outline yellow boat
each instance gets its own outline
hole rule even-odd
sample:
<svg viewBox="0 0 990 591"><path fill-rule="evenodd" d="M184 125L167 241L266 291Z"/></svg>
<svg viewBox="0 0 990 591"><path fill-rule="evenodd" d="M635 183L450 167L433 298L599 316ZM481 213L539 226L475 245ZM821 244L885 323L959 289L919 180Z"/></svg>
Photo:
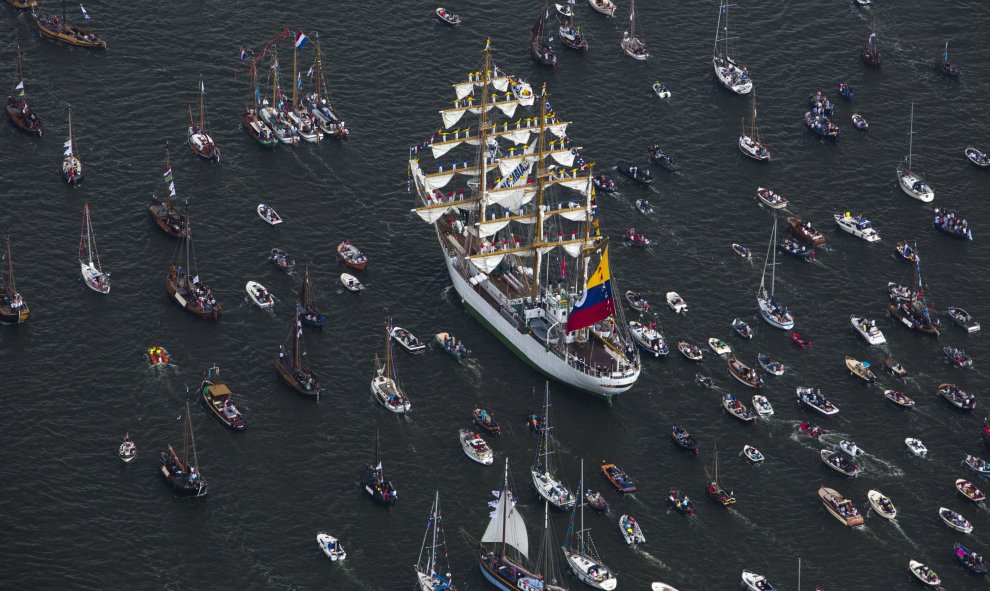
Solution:
<svg viewBox="0 0 990 591"><path fill-rule="evenodd" d="M49 39L81 47L105 49L107 42L88 30L71 24L66 20L64 0L62 1L62 16L52 15L45 17L40 16L33 10L32 14L36 26L41 34ZM24 0L7 0L12 3L26 1ZM25 0L34 4L35 0Z"/></svg>

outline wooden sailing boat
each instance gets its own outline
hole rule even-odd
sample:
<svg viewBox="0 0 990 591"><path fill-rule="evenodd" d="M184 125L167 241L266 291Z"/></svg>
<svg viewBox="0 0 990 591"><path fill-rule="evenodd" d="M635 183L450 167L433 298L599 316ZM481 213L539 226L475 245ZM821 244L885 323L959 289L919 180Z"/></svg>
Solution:
<svg viewBox="0 0 990 591"><path fill-rule="evenodd" d="M13 271L11 248L11 242L8 235L6 242L6 263L5 273L0 272L0 322L20 324L27 321L30 314L29 308L22 296L16 289Z"/></svg>
<svg viewBox="0 0 990 591"><path fill-rule="evenodd" d="M571 518L564 544L564 555L574 575L584 583L594 588L609 591L615 589L618 581L613 572L603 564L593 551L593 546L590 540L590 531L585 527L584 518L585 496L581 494L581 502L579 507L572 510ZM574 533L574 515L580 511L580 529L576 532L577 540L577 547L571 546L570 541L571 537ZM584 490L583 467L583 458L581 464L581 481L580 490Z"/></svg>
<svg viewBox="0 0 990 591"><path fill-rule="evenodd" d="M875 30L875 16L871 25L871 32L866 43L860 47L860 56L865 65L877 69L881 68L881 55L877 43L877 36Z"/></svg>
<svg viewBox="0 0 990 591"><path fill-rule="evenodd" d="M299 100L299 93L302 87L302 79L301 74L298 70L298 51L308 43L309 38L300 30L296 35L293 47L293 56L292 97L291 103L282 103L282 115L288 121L302 139L308 142L316 143L322 140L324 135L315 122L314 118L307 110L303 108Z"/></svg>
<svg viewBox="0 0 990 591"><path fill-rule="evenodd" d="M289 337L293 341L290 350L286 350L284 343L280 348L279 353L275 360L276 371L283 382L297 392L304 395L318 397L320 393L319 376L309 368L308 364L303 359L305 352L302 340L302 322L298 315L294 315Z"/></svg>
<svg viewBox="0 0 990 591"><path fill-rule="evenodd" d="M69 123L68 138L64 145L64 156L61 171L63 179L71 186L75 186L82 182L84 177L83 166L75 151L72 128L71 108L69 111Z"/></svg>
<svg viewBox="0 0 990 591"><path fill-rule="evenodd" d="M907 298L891 293L888 308L890 314L908 328L914 329L926 334L937 336L940 334L938 318L934 316L932 312L933 308L928 301L930 297L924 288L921 273L919 256L912 267L912 275L911 284L908 289Z"/></svg>
<svg viewBox="0 0 990 591"><path fill-rule="evenodd" d="M379 433L376 428L374 440L374 461L370 464L366 464L362 471L362 485L364 489L373 499L381 504L388 506L392 506L396 504L397 500L397 492L391 482L385 478L380 454Z"/></svg>
<svg viewBox="0 0 990 591"><path fill-rule="evenodd" d="M575 502L575 496L561 481L554 477L551 462L553 456L550 420L549 383L546 383L544 408L539 430L540 441L531 471L533 484L538 494L556 508L566 510L573 508Z"/></svg>
<svg viewBox="0 0 990 591"><path fill-rule="evenodd" d="M258 81L257 66L260 55L254 54L252 58L250 70L252 85L252 94L251 101L242 115L242 121L245 128L258 144L266 148L275 148L279 142L274 132L260 116L259 112L262 102ZM269 46L289 33L287 28L269 42L260 53L263 56Z"/></svg>
<svg viewBox="0 0 990 591"><path fill-rule="evenodd" d="M84 215L79 250L79 261L83 280L87 287L99 293L108 294L110 290L110 274L102 269L97 250L95 237L93 233L89 208L87 202L84 206Z"/></svg>
<svg viewBox="0 0 990 591"><path fill-rule="evenodd" d="M640 61L644 61L650 57L645 44L636 37L635 0L630 0L630 17L629 30L624 32L620 45L622 49L628 56Z"/></svg>
<svg viewBox="0 0 990 591"><path fill-rule="evenodd" d="M274 131L274 135L279 142L298 147L301 138L286 119L282 111L284 99L279 82L280 73L277 53L273 52L273 60L269 72L272 82L270 103L267 96L263 99L258 113L263 121Z"/></svg>
<svg viewBox="0 0 990 591"><path fill-rule="evenodd" d="M394 413L402 414L411 411L411 404L398 383L394 363L391 334L392 330L390 318L385 325L386 352L384 364L379 367L376 355L376 373L371 382L371 391L374 398L388 410Z"/></svg>
<svg viewBox="0 0 990 591"><path fill-rule="evenodd" d="M713 468L711 473L706 466L705 471L709 481L707 491L710 498L726 507L735 504L736 500L734 492L725 490L719 482L717 444L713 455L715 455Z"/></svg>
<svg viewBox="0 0 990 591"><path fill-rule="evenodd" d="M451 571L445 545L445 541L442 524L443 520L439 507L439 494L437 490L421 547L420 555L414 568L417 574L417 581L420 591L457 591L451 579Z"/></svg>
<svg viewBox="0 0 990 591"><path fill-rule="evenodd" d="M794 328L795 324L793 315L787 310L786 306L781 305L775 298L775 280L777 233L776 215L774 215L773 227L760 285L757 295L758 308L761 316L767 323L776 328L787 330ZM769 294L765 287L765 277L768 263L771 265L771 288Z"/></svg>
<svg viewBox="0 0 990 591"><path fill-rule="evenodd" d="M187 401L184 423L182 454L178 455L171 444L161 455L160 470L163 476L172 487L181 494L199 497L207 494L208 488L207 483L200 473L188 401ZM190 446L193 454L193 462L189 464L189 456Z"/></svg>
<svg viewBox="0 0 990 591"><path fill-rule="evenodd" d="M918 173L912 171L913 141L913 121L914 105L912 102L910 119L909 142L909 153L898 166L897 171L897 176L899 185L902 191L909 196L923 202L930 202L934 200L934 191Z"/></svg>
<svg viewBox="0 0 990 591"><path fill-rule="evenodd" d="M322 330L326 322L326 317L320 313L312 303L310 280L307 259L304 263L304 270L303 283L297 304L297 314L303 325Z"/></svg>
<svg viewBox="0 0 990 591"><path fill-rule="evenodd" d="M589 50L589 44L586 37L575 24L574 13L575 15L575 0L567 0L569 7L567 21L562 21L559 30L559 36L562 44L575 50L585 52Z"/></svg>
<svg viewBox="0 0 990 591"><path fill-rule="evenodd" d="M202 76L200 77L199 110L199 114L198 125L193 119L191 105L189 105L189 126L187 130L187 143L194 154L208 160L215 160L219 162L221 157L219 149L207 131L205 113L205 85Z"/></svg>
<svg viewBox="0 0 990 591"><path fill-rule="evenodd" d="M754 94L750 129L748 135L746 128L744 118L742 122L742 130L738 141L739 149L745 155L757 161L769 161L771 157L770 153L759 140L759 134L757 124L757 115L755 98Z"/></svg>
<svg viewBox="0 0 990 591"><path fill-rule="evenodd" d="M18 83L15 87L18 97L8 97L5 109L7 114L11 121L17 128L26 133L39 136L43 135L43 126L41 121L30 107L26 98L26 92L24 80L22 58L18 47L16 63L17 67Z"/></svg>
<svg viewBox="0 0 990 591"><path fill-rule="evenodd" d="M209 319L218 319L222 308L215 298L210 287L201 282L192 255L192 248L191 225L187 210L185 217L185 230L182 236L179 251L179 261L171 265L165 281L165 288L170 298L187 311L199 317Z"/></svg>
<svg viewBox="0 0 990 591"><path fill-rule="evenodd" d="M37 7L37 0L7 0L7 3L17 9L26 10L33 9Z"/></svg>
<svg viewBox="0 0 990 591"><path fill-rule="evenodd" d="M346 124L339 116L330 97L324 76L322 64L322 56L318 32L315 36L315 52L316 88L315 93L303 97L301 103L315 119L316 123L324 133L334 138L343 139L349 135L350 131Z"/></svg>
<svg viewBox="0 0 990 591"><path fill-rule="evenodd" d="M753 90L753 84L747 68L738 64L730 55L728 25L728 10L730 6L728 0L720 0L720 8L712 61L715 74L720 83L726 88L738 95L747 94Z"/></svg>
<svg viewBox="0 0 990 591"><path fill-rule="evenodd" d="M106 41L100 38L94 33L88 30L69 23L66 18L66 1L62 0L62 15L60 19L57 15L39 16L37 12L31 11L37 28L43 36L56 41L80 47L105 49L107 45Z"/></svg>
<svg viewBox="0 0 990 591"><path fill-rule="evenodd" d="M154 223L167 235L172 238L180 238L185 234L186 224L186 216L175 208L173 202L175 195L174 183L168 150L166 152L165 171L163 176L168 192L163 201L153 196L148 206L149 214Z"/></svg>
<svg viewBox="0 0 990 591"><path fill-rule="evenodd" d="M547 33L546 24L550 14L549 0L544 0L544 5L539 16L531 29L531 53L534 60L543 65L548 67L555 68L557 63L557 58L551 46Z"/></svg>

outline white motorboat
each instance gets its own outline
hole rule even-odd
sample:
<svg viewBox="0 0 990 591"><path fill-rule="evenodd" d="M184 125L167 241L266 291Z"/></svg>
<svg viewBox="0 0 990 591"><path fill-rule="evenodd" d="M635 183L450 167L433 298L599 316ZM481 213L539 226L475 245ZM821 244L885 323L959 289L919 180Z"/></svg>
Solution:
<svg viewBox="0 0 990 591"><path fill-rule="evenodd" d="M966 519L960 514L944 507L939 507L939 515L943 522L950 528L967 535L973 531L973 525L970 521Z"/></svg>
<svg viewBox="0 0 990 591"><path fill-rule="evenodd" d="M761 463L765 460L765 456L756 448L747 444L743 448L743 455L750 461L757 464Z"/></svg>
<svg viewBox="0 0 990 591"><path fill-rule="evenodd" d="M474 431L467 429L459 429L459 437L464 453L475 462L485 465L491 465L493 462L493 453L491 449L483 439Z"/></svg>
<svg viewBox="0 0 990 591"><path fill-rule="evenodd" d="M332 561L343 561L346 557L346 553L343 547L337 539L325 532L321 532L316 537L319 546L326 556Z"/></svg>
<svg viewBox="0 0 990 591"><path fill-rule="evenodd" d="M878 515L886 519L891 520L895 518L897 513L895 508L890 499L877 490L873 489L868 492L868 500L874 511Z"/></svg>
<svg viewBox="0 0 990 591"><path fill-rule="evenodd" d="M678 591L677 589L671 586L661 582L651 582L651 591Z"/></svg>
<svg viewBox="0 0 990 591"><path fill-rule="evenodd" d="M927 448L919 439L908 437L904 441L908 449L915 455L919 457L926 457L928 451Z"/></svg>
<svg viewBox="0 0 990 591"><path fill-rule="evenodd" d="M684 299L675 291L666 292L666 300L670 308L676 313L686 313L688 310L688 306Z"/></svg>
<svg viewBox="0 0 990 591"><path fill-rule="evenodd" d="M657 96L657 97L663 99L667 99L671 97L671 93L667 87L661 81L657 81L652 85L653 91Z"/></svg>
<svg viewBox="0 0 990 591"><path fill-rule="evenodd" d="M558 3L554 5L558 13L563 16L568 18L574 15L572 5L568 4L562 4L564 5Z"/></svg>
<svg viewBox="0 0 990 591"><path fill-rule="evenodd" d="M283 221L279 214L272 208L264 203L262 203L257 206L256 210L259 216L267 223L272 226L283 223Z"/></svg>
<svg viewBox="0 0 990 591"><path fill-rule="evenodd" d="M760 353L757 357L758 365L768 373L779 377L785 373L786 368L782 363L771 358L768 355Z"/></svg>
<svg viewBox="0 0 990 591"><path fill-rule="evenodd" d="M799 402L803 404L825 416L831 416L839 413L839 408L832 403L822 394L821 390L813 387L797 387L796 392Z"/></svg>
<svg viewBox="0 0 990 591"><path fill-rule="evenodd" d="M786 208L789 202L787 198L775 192L768 188L762 187L758 187L756 195L759 201L771 209L782 209Z"/></svg>
<svg viewBox="0 0 990 591"><path fill-rule="evenodd" d="M980 331L980 323L976 320L967 312L963 309L958 307L949 307L947 311L949 315L956 324L964 329L969 333Z"/></svg>
<svg viewBox="0 0 990 591"><path fill-rule="evenodd" d="M401 327L396 326L391 329L390 336L404 349L410 353L422 353L427 346L422 342L411 332Z"/></svg>
<svg viewBox="0 0 990 591"><path fill-rule="evenodd" d="M639 524L636 519L625 514L619 518L618 524L627 545L632 545L647 542Z"/></svg>
<svg viewBox="0 0 990 591"><path fill-rule="evenodd" d="M855 442L848 440L842 439L844 440L840 440L839 446L840 450L847 454L847 455L851 457L855 457L861 455L865 453Z"/></svg>
<svg viewBox="0 0 990 591"><path fill-rule="evenodd" d="M697 345L683 341L678 341L677 346L678 350L689 360L697 362L702 361L703 357L703 351Z"/></svg>
<svg viewBox="0 0 990 591"><path fill-rule="evenodd" d="M588 2L594 10L607 16L612 17L616 9L615 3L611 0L588 0Z"/></svg>
<svg viewBox="0 0 990 591"><path fill-rule="evenodd" d="M850 212L846 212L842 214L837 213L833 216L839 228L857 237L865 240L869 242L877 242L881 240L879 234L872 226L870 221L863 215L852 216Z"/></svg>
<svg viewBox="0 0 990 591"><path fill-rule="evenodd" d="M259 308L263 310L272 309L275 303L275 299L262 284L252 281L247 281L245 288L249 299Z"/></svg>
<svg viewBox="0 0 990 591"><path fill-rule="evenodd" d="M937 574L931 569L922 563L914 560L909 560L909 568L913 575L926 586L937 588L941 586L941 581Z"/></svg>
<svg viewBox="0 0 990 591"><path fill-rule="evenodd" d="M656 357L666 357L669 353L669 347L666 342L664 337L654 325L645 325L637 321L631 321L628 323L630 336L643 351Z"/></svg>
<svg viewBox="0 0 990 591"><path fill-rule="evenodd" d="M768 418L774 414L774 410L768 399L764 395L753 395L752 401L754 410L760 418Z"/></svg>
<svg viewBox="0 0 990 591"><path fill-rule="evenodd" d="M874 345L884 344L886 342L885 337L881 330L876 325L876 321L854 315L850 315L850 321L853 327L869 344Z"/></svg>
<svg viewBox="0 0 990 591"><path fill-rule="evenodd" d="M708 339L708 343L710 347L716 354L721 355L727 355L732 353L732 350L730 346L722 340L714 337Z"/></svg>
<svg viewBox="0 0 990 591"><path fill-rule="evenodd" d="M137 445L129 438L129 434L125 434L125 438L119 447L118 456L124 463L129 463L135 459L137 455Z"/></svg>
<svg viewBox="0 0 990 591"><path fill-rule="evenodd" d="M747 570L742 570L742 585L751 591L776 591L776 587L764 576Z"/></svg>
<svg viewBox="0 0 990 591"><path fill-rule="evenodd" d="M348 273L342 273L340 276L340 282L345 288L352 292L359 292L365 289L364 285L355 277Z"/></svg>

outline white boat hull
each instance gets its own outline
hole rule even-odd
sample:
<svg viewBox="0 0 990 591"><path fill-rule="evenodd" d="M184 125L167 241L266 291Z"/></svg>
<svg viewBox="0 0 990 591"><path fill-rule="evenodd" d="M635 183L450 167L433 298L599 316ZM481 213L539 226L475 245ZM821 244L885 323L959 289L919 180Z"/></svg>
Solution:
<svg viewBox="0 0 990 591"><path fill-rule="evenodd" d="M80 261L81 273L84 282L88 288L98 293L108 294L110 290L109 280L101 281L106 276L101 272L91 263Z"/></svg>
<svg viewBox="0 0 990 591"><path fill-rule="evenodd" d="M837 214L834 217L839 228L848 233L869 242L877 242L881 239L878 233L872 227L862 230L858 228L854 218L846 218Z"/></svg>
<svg viewBox="0 0 990 591"><path fill-rule="evenodd" d="M588 0L589 5L595 10L600 13L612 17L616 9L616 5L610 0Z"/></svg>
<svg viewBox="0 0 990 591"><path fill-rule="evenodd" d="M548 473L535 470L531 470L531 475L533 484L538 494L552 505L559 509L566 510L572 508L576 502L573 494L560 482L556 480Z"/></svg>
<svg viewBox="0 0 990 591"><path fill-rule="evenodd" d="M713 57L713 66L716 77L723 86L738 95L742 95L750 93L753 89L753 85L751 80L747 80L743 82L733 82L731 74L723 69L718 63L718 57ZM737 71L739 70L731 60L727 60L727 63L732 64Z"/></svg>
<svg viewBox="0 0 990 591"><path fill-rule="evenodd" d="M875 513L881 517L890 520L896 519L896 507L895 509L891 503L891 510L885 510L882 504L884 500L890 501L883 494L876 490L870 490L868 493L868 499Z"/></svg>
<svg viewBox="0 0 990 591"><path fill-rule="evenodd" d="M324 554L333 561L343 561L346 557L346 553L335 537L322 533L317 535L317 541ZM328 547L328 543L332 543L334 547L333 549Z"/></svg>
<svg viewBox="0 0 990 591"><path fill-rule="evenodd" d="M411 411L411 403L407 400L397 404L391 405L387 402L392 394L398 392L397 384L390 378L379 375L376 375L371 382L371 392L373 396L383 407L392 412L398 414L403 414Z"/></svg>
<svg viewBox="0 0 990 591"><path fill-rule="evenodd" d="M784 330L789 330L795 328L795 323L792 315L788 312L784 318L779 318L772 313L772 306L767 298L758 297L758 306L761 318L773 327Z"/></svg>
<svg viewBox="0 0 990 591"><path fill-rule="evenodd" d="M245 289L249 298L254 304L254 305L263 310L272 309L274 305L274 297L270 300L259 300L255 293L255 290L261 290L267 292L267 289L259 283L252 281L246 283Z"/></svg>
<svg viewBox="0 0 990 591"><path fill-rule="evenodd" d="M577 552L573 552L565 549L564 552L568 564L572 571L579 580L590 587L604 591L613 591L617 586L617 579L608 571L606 567L586 556ZM607 573L602 577L596 577L588 573L588 571L597 567L602 572Z"/></svg>
<svg viewBox="0 0 990 591"><path fill-rule="evenodd" d="M862 324L870 322L867 319L859 317L851 316L850 321L853 327L856 331L861 336L871 345L878 345L886 343L885 337L882 332L878 328L874 332L869 330L870 327L864 329Z"/></svg>
<svg viewBox="0 0 990 591"><path fill-rule="evenodd" d="M905 173L898 171L898 177L899 185L902 191L909 196L917 200L927 203L934 201L934 191L927 185L923 179L914 174L909 171ZM920 181L924 186L924 190L919 191L914 189L914 184Z"/></svg>

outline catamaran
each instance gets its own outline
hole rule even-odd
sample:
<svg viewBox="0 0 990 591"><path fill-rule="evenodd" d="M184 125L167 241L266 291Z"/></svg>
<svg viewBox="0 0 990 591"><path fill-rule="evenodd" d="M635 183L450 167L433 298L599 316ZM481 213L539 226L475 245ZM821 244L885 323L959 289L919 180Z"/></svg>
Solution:
<svg viewBox="0 0 990 591"><path fill-rule="evenodd" d="M104 272L101 266L97 250L95 237L93 233L88 202L84 206L84 216L79 251L79 261L83 280L87 287L99 293L108 294L110 290L110 281L109 272Z"/></svg>
<svg viewBox="0 0 990 591"><path fill-rule="evenodd" d="M729 0L720 0L720 8L713 54L713 67L717 78L724 87L739 95L746 94L753 90L753 85L748 69L744 66L740 67L730 56L728 25L728 16Z"/></svg>
<svg viewBox="0 0 990 591"><path fill-rule="evenodd" d="M554 380L609 399L630 389L640 375L640 359L614 298L614 279L610 272L607 243L600 232L592 182L594 166L584 160L565 134L570 123L558 117L544 88L539 99L539 116L497 121L498 115L514 117L518 107L532 104L533 94L526 84L504 74L492 60L490 42L484 49L482 67L454 86L457 98L454 107L440 110L445 129L453 128L466 112L479 115L478 127L439 132L410 150L409 183L419 194L419 206L411 210L427 223L433 224L453 285L468 310L525 361ZM453 164L438 159L462 144L476 147L476 160L470 165L461 157ZM441 192L455 178L466 179L464 188ZM430 150L435 163L429 166L420 157ZM522 147L505 147L506 142Z"/></svg>
<svg viewBox="0 0 990 591"><path fill-rule="evenodd" d="M566 510L572 508L575 502L574 494L555 475L551 461L553 457L550 419L549 384L547 382L542 420L539 427L540 442L531 472L534 487L539 495L556 508Z"/></svg>
<svg viewBox="0 0 990 591"><path fill-rule="evenodd" d="M786 307L777 301L774 294L775 285L776 251L775 246L777 242L776 237L777 229L776 216L774 216L773 228L762 275L760 287L757 294L757 302L761 317L770 325L780 329L787 330L793 329L795 325L794 317ZM771 287L769 295L765 287L765 277L768 263L771 267Z"/></svg>

